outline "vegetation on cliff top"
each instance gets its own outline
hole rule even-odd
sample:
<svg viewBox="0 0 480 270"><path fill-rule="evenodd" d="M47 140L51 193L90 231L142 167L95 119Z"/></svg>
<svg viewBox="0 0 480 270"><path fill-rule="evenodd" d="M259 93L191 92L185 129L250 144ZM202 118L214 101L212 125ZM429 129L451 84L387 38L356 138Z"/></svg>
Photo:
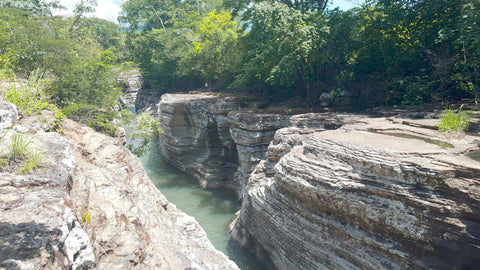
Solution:
<svg viewBox="0 0 480 270"><path fill-rule="evenodd" d="M37 113L43 109L51 109L61 115L56 108L60 109L69 117L84 123L98 130L112 135L116 133L115 119L120 117L115 109L120 93L116 80L115 66L123 61L125 54L124 39L118 24L95 18L86 18L86 14L94 10L94 1L80 1L77 5L74 17L52 16L52 9L60 7L56 2L19 0L9 0L0 4L0 77L17 82L5 93L6 99L18 105L25 115Z"/></svg>
<svg viewBox="0 0 480 270"><path fill-rule="evenodd" d="M119 20L127 30L127 46L133 60L139 63L144 72L147 83L158 89L181 89L198 87L207 84L223 91L237 89L280 98L299 96L306 98L313 107L318 106L320 94L327 93L336 96L348 91L358 107L401 104L421 104L426 102L451 101L463 98L477 98L480 78L480 0L435 1L419 0L365 0L357 7L347 11L328 9L328 1L300 1L268 0L214 1L130 0L123 3L123 12Z"/></svg>
<svg viewBox="0 0 480 270"><path fill-rule="evenodd" d="M111 22L84 16L94 10L95 1L85 0L79 2L72 17L52 16L52 9L59 8L57 1L8 0L0 2L0 64L5 75L9 69L27 76L34 70L40 69L52 82L47 89L53 103L65 109L70 117L82 120L85 112L97 108L97 112L87 116L95 118L87 123L100 129L109 129L99 124L110 115L102 113L111 109L119 93L114 81L113 68L126 60L134 62L141 68L146 84L160 91L186 90L207 85L220 91L238 91L273 97L278 100L301 96L313 107L321 105L319 98L323 93L335 97L348 93L358 107L401 104L418 104L441 101L454 101L464 98L477 98L480 80L480 0L429 1L425 0L363 0L358 7L345 11L329 8L329 1L243 0L239 1L201 0L180 1L168 0L129 0L124 2L119 20L121 26Z"/></svg>

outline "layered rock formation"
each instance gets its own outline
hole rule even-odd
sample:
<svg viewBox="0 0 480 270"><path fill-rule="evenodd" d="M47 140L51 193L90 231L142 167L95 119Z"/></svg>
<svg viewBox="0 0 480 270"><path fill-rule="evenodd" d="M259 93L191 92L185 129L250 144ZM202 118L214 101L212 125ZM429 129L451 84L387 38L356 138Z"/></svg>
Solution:
<svg viewBox="0 0 480 270"><path fill-rule="evenodd" d="M301 115L290 118L294 126L279 130L269 148L266 160L261 162L252 174L244 196L241 213L234 227L233 236L243 245L253 249L276 269L475 269L480 262L480 165L478 161L478 138L469 136L445 142L445 138L435 130L435 120L371 119L355 119L340 117L345 126L338 128L339 122L333 118L316 115Z"/></svg>
<svg viewBox="0 0 480 270"><path fill-rule="evenodd" d="M141 73L136 70L132 70L134 71L123 72L118 75L117 82L121 85L124 95L120 99L122 106L131 107L135 105L138 93L143 85L143 79Z"/></svg>
<svg viewBox="0 0 480 270"><path fill-rule="evenodd" d="M238 155L238 168L234 175L234 179L232 183L232 188L236 191L238 196L241 198L250 175L258 163L266 158L266 154L268 146L273 139L276 130L290 125L290 117L300 110L276 109L278 110L245 110L233 111L228 114L230 122L230 134L235 144Z"/></svg>
<svg viewBox="0 0 480 270"><path fill-rule="evenodd" d="M147 112L156 117L158 113L158 109L157 105L159 101L162 93L154 89L148 88L141 88L138 93L135 102L135 108L137 112Z"/></svg>
<svg viewBox="0 0 480 270"><path fill-rule="evenodd" d="M264 103L249 97L238 97L213 93L195 93L193 94L166 94L162 96L159 105L159 118L163 131L160 135L160 152L165 159L176 167L195 177L203 187L215 187L231 185L234 174L238 166L238 162L236 146L230 134L230 122L227 116L229 112L243 108L255 108Z"/></svg>
<svg viewBox="0 0 480 270"><path fill-rule="evenodd" d="M215 249L207 238L206 234L193 217L188 216L169 203L148 178L139 160L124 147L121 140L102 135L83 125L67 120L64 124L65 136L48 131L47 121L52 115L45 111L41 116L25 118L16 124L0 142L0 149L7 148L14 133L22 133L33 140L31 148L42 152L42 165L31 174L21 175L16 171L16 164L9 164L0 175L0 268L15 269L84 269L88 268L107 269L239 269L236 265L223 254ZM0 122L1 127L9 126L8 121L15 118L15 114L5 118L3 113ZM4 111L18 112L10 109L11 103L0 107L0 114Z"/></svg>
<svg viewBox="0 0 480 270"><path fill-rule="evenodd" d="M11 129L4 129L0 131L0 157L4 158L8 154L14 136L19 134L31 142L28 150L41 152L42 169L26 175L20 175L17 171L19 167L19 161L3 164L0 173L0 268L11 269L69 269L77 269L93 267L95 260L94 251L88 235L81 227L81 223L71 208L72 200L67 189L67 185L73 175L75 161L71 144L58 133L44 131L44 125L40 123L40 118L36 117L36 125L30 125L32 119L24 119L18 123ZM18 111L13 104L3 102L0 106L0 111L11 113L3 114L0 120L0 126L7 127L12 125L12 119L17 121Z"/></svg>

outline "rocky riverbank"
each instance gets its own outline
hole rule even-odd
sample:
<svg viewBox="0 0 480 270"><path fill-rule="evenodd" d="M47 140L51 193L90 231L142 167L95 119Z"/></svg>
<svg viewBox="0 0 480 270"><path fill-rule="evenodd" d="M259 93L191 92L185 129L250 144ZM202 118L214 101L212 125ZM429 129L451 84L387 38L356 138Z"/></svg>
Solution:
<svg viewBox="0 0 480 270"><path fill-rule="evenodd" d="M414 120L339 116L336 122L318 115L302 115L293 117L294 126L277 131L275 138L268 148L267 159L260 163L250 177L241 212L233 230L233 237L242 244L254 250L276 269L406 269L474 269L480 262L480 163L467 155L479 150L479 137L467 136L447 141L444 136L435 130L436 120ZM327 123L334 123L337 128L340 122L344 125L334 130L323 130Z"/></svg>
<svg viewBox="0 0 480 270"><path fill-rule="evenodd" d="M162 96L159 105L159 119L163 132L160 136L160 149L164 159L183 171L193 176L204 187L227 187L234 190L237 194L241 198L248 177L260 160L264 159L267 148L276 130L289 125L289 118L299 110L283 109L260 110L259 107L265 106L266 100L260 98L235 96L231 95L205 92L189 94L166 94Z"/></svg>
<svg viewBox="0 0 480 270"><path fill-rule="evenodd" d="M405 110L376 113L387 117L340 114L298 114L291 112L254 109L258 103L249 104L246 100L240 107L237 97L226 97L205 93L190 94L168 94L161 98L159 115L164 131L160 143L162 153L166 160L195 177L206 187L226 186L234 189L243 200L242 208L233 228L233 238L256 253L276 269L402 269L407 268L472 269L479 263L480 253L480 186L479 137L468 135L457 138L449 138L438 132L436 126L438 119L418 119L402 118L411 114L416 118L428 115L421 112L410 113ZM432 111L428 117L438 114ZM390 116L398 114L404 117Z"/></svg>
<svg viewBox="0 0 480 270"><path fill-rule="evenodd" d="M32 140L31 149L41 152L42 159L41 166L32 173L19 174L15 163L3 168L0 176L0 268L13 269L35 269L44 268L67 269L239 269L236 265L212 246L204 231L194 219L180 211L163 196L150 181L138 159L123 146L123 140L102 135L83 125L67 120L63 122L64 135L49 131L49 120L53 119L51 113L44 111L42 115L20 119L18 111L12 104L0 101L0 134L5 134L12 123L16 123L1 140L1 149L8 149L14 134L22 134Z"/></svg>

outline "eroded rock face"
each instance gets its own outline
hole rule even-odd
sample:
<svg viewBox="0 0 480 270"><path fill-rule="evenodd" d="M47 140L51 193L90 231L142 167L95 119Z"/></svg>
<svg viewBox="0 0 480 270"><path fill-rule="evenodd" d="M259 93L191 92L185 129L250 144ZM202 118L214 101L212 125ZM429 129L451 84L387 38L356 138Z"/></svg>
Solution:
<svg viewBox="0 0 480 270"><path fill-rule="evenodd" d="M95 263L95 258L90 238L81 225L71 208L72 200L66 188L73 175L75 163L73 148L69 142L59 134L30 128L28 119L24 119L6 134L0 142L0 149L9 149L13 135L29 131L22 135L32 142L28 150L41 152L42 168L29 174L21 175L17 172L16 164L6 165L0 173L0 268L11 269L80 269L92 267ZM1 122L15 118L16 110L12 110L13 116L2 118ZM36 121L40 121L38 117Z"/></svg>
<svg viewBox="0 0 480 270"><path fill-rule="evenodd" d="M135 102L135 108L137 112L147 112L153 116L157 116L158 112L158 103L162 94L161 91L149 88L141 88L138 92Z"/></svg>
<svg viewBox="0 0 480 270"><path fill-rule="evenodd" d="M21 114L17 107L13 104L2 99L0 99L0 136L4 134L4 132L8 130L13 124L15 122L21 118Z"/></svg>
<svg viewBox="0 0 480 270"><path fill-rule="evenodd" d="M230 269L239 268L223 254L215 249L196 220L177 209L155 187L146 174L140 161L125 148L121 139L109 137L98 133L87 127L69 120L64 123L64 136L54 132L46 132L48 127L42 119L52 117L51 112L38 116L24 118L11 129L0 142L0 149L7 148L14 134L22 133L32 140L31 149L42 153L42 166L32 173L21 175L17 172L16 164L9 164L0 174L0 268L13 269ZM0 125L5 126L3 122L14 116L0 118Z"/></svg>
<svg viewBox="0 0 480 270"><path fill-rule="evenodd" d="M243 196L244 189L247 183L248 178L258 163L266 158L266 154L268 146L273 139L276 130L291 125L290 119L297 110L243 110L238 111L232 111L227 115L231 123L230 129L230 133L235 144L238 155L238 168L235 173L232 188L236 191L239 198Z"/></svg>
<svg viewBox="0 0 480 270"><path fill-rule="evenodd" d="M298 125L279 130L269 148L266 160L261 162L252 174L244 198L241 213L234 227L233 236L243 245L253 249L276 269L396 269L416 268L437 269L475 269L480 261L480 163L466 156L466 152L478 150L478 138L469 136L449 141L452 147L444 142L445 138L434 129L435 120L375 119L352 119L345 116L342 121L347 123L341 129L321 131L319 125ZM307 120L309 116L296 116Z"/></svg>
<svg viewBox="0 0 480 270"><path fill-rule="evenodd" d="M123 146L120 140L94 132L90 128L67 120L65 135L72 143L76 151L77 164L72 185L73 208L77 215L89 214L91 218L85 229L94 240L94 247L97 258L96 268L101 269L238 269L238 267L223 254L215 249L196 220L177 209L156 188L146 174L140 161Z"/></svg>
<svg viewBox="0 0 480 270"><path fill-rule="evenodd" d="M117 79L117 81L120 85L124 94L120 99L122 106L130 107L134 106L136 101L138 92L139 92L143 85L143 80L142 76L140 72L136 70L132 70L132 71L120 73Z"/></svg>
<svg viewBox="0 0 480 270"><path fill-rule="evenodd" d="M238 166L237 149L230 133L230 121L227 116L229 112L243 108L255 108L264 102L252 98L231 96L214 93L198 93L194 94L163 94L159 106L159 118L163 132L160 136L160 148L162 156L171 164L193 176L205 187L213 187L226 186L232 183L234 173Z"/></svg>

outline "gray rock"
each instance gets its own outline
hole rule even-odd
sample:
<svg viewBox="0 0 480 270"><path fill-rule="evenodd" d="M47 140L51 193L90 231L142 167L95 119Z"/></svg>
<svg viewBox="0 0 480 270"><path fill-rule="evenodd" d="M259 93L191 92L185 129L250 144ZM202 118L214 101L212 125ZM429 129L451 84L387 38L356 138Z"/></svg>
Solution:
<svg viewBox="0 0 480 270"><path fill-rule="evenodd" d="M13 104L2 99L0 99L0 136L2 136L8 129L12 127L13 123L19 120L22 116L20 112L17 107Z"/></svg>
<svg viewBox="0 0 480 270"><path fill-rule="evenodd" d="M147 112L154 116L158 116L158 103L162 94L162 92L157 89L145 88L140 88L137 94L135 101L135 108L137 112Z"/></svg>
<svg viewBox="0 0 480 270"><path fill-rule="evenodd" d="M143 79L141 73L136 70L126 72L121 72L117 78L117 82L122 88L124 94L120 99L122 106L129 107L134 106L136 101L138 92L139 92L143 85Z"/></svg>
<svg viewBox="0 0 480 270"><path fill-rule="evenodd" d="M239 268L223 254L215 249L196 220L177 209L156 188L146 174L140 161L124 147L122 139L109 137L98 133L87 127L69 120L64 121L65 138L56 132L45 132L48 127L40 120L52 116L48 112L39 116L27 117L16 123L0 142L0 149L6 149L14 134L21 132L33 141L29 150L42 152L42 166L31 174L19 175L16 170L22 163L13 162L0 172L0 268L12 269L230 269ZM1 119L16 119L10 116ZM17 110L8 110L11 114Z"/></svg>
<svg viewBox="0 0 480 270"><path fill-rule="evenodd" d="M196 178L203 187L231 186L235 171L239 167L237 149L230 133L231 120L226 116L229 112L243 108L256 107L262 104L261 100L248 97L241 97L212 93L195 93L191 94L166 94L162 96L159 106L159 119L163 131L160 135L160 151L165 160Z"/></svg>
<svg viewBox="0 0 480 270"><path fill-rule="evenodd" d="M479 150L475 137L466 136L449 142L454 148L434 140L447 140L435 130L422 127L433 125L431 120L373 119L358 119L341 116L343 122L351 123L335 130L312 129L308 123L279 130L269 148L266 160L260 162L250 177L239 217L232 232L233 237L243 245L250 248L277 269L474 269L480 261L480 163L464 155L469 151ZM306 120L311 117L305 116L295 117Z"/></svg>
<svg viewBox="0 0 480 270"><path fill-rule="evenodd" d="M78 224L77 220L70 207L72 200L68 193L68 183L72 177L75 164L73 149L68 141L57 133L47 133L38 130L36 134L23 134L33 140L29 150L41 151L42 155L42 167L30 174L18 175L16 165L12 164L0 173L0 266L9 269L38 269L43 268L66 269L77 266L90 266L95 262L92 248L88 236ZM7 147L15 133L16 129L10 131L0 143L0 149ZM67 256L72 245L77 245L80 241L82 244L73 256ZM27 118L18 123L19 128L27 123ZM74 238L70 237L75 231L78 236Z"/></svg>
<svg viewBox="0 0 480 270"><path fill-rule="evenodd" d="M70 194L74 198L72 207L79 218L86 213L92 217L85 230L94 241L93 245L97 259L96 268L101 269L238 269L238 267L223 254L215 249L208 239L205 232L194 218L187 215L179 210L165 198L149 179L139 159L122 146L121 140L100 134L87 127L67 120L65 135L74 145L77 161Z"/></svg>
<svg viewBox="0 0 480 270"><path fill-rule="evenodd" d="M84 231L78 222L74 222L74 227L69 233L65 241L65 251L68 258L71 263L72 261L72 269L79 269L89 268L95 264L95 258L88 234Z"/></svg>

